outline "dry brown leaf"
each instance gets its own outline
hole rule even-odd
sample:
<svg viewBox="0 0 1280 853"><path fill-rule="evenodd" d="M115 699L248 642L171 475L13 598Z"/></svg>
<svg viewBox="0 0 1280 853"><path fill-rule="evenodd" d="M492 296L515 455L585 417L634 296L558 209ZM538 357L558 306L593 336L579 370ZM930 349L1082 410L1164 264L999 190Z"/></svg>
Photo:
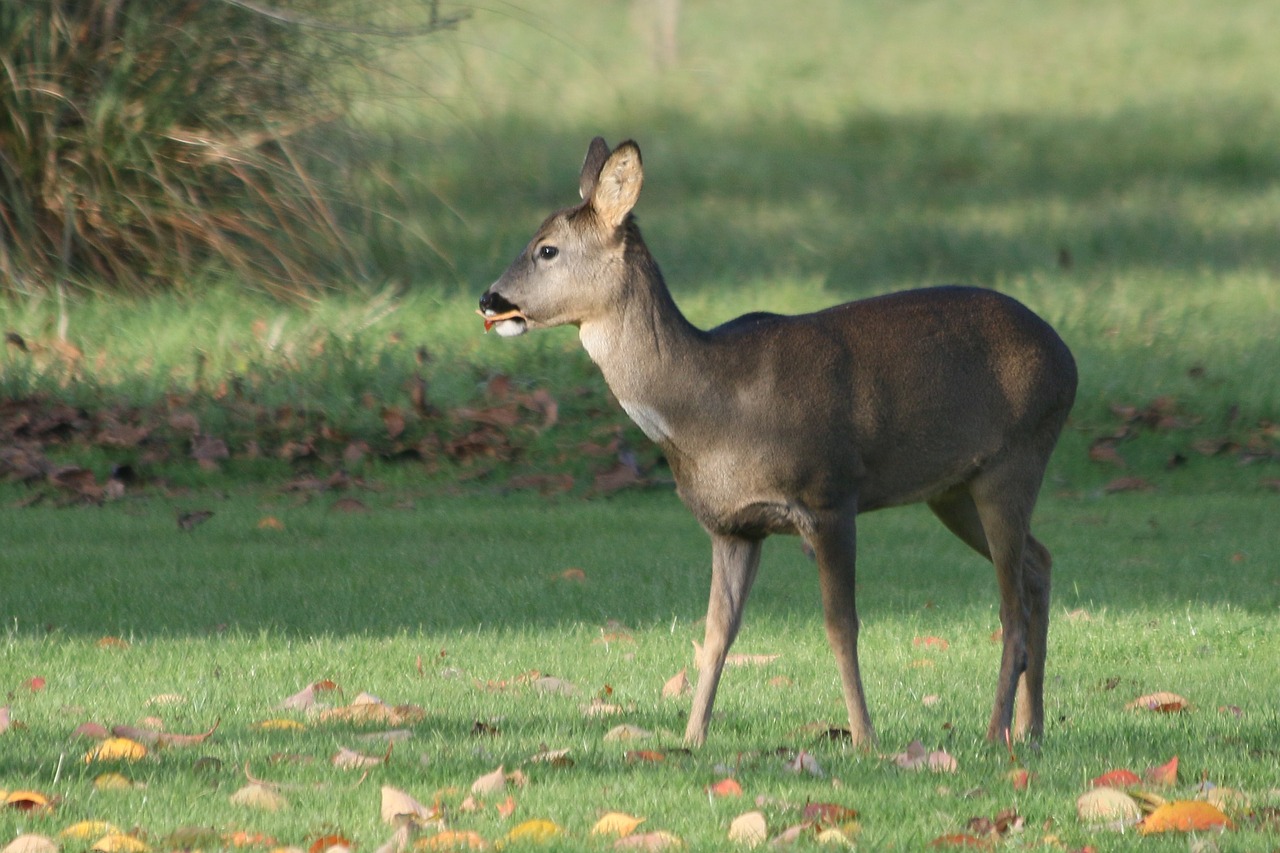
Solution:
<svg viewBox="0 0 1280 853"><path fill-rule="evenodd" d="M503 791L506 785L506 775L503 766L499 766L496 770L481 776L474 781L470 789L472 794L478 796L486 796Z"/></svg>
<svg viewBox="0 0 1280 853"><path fill-rule="evenodd" d="M244 786L232 794L230 800L233 804L265 811L275 812L284 808L287 804L285 798L265 784L253 782Z"/></svg>
<svg viewBox="0 0 1280 853"><path fill-rule="evenodd" d="M1128 476L1114 479L1105 485L1103 489L1104 493L1109 494L1137 491L1155 491L1155 486L1144 478L1139 476Z"/></svg>
<svg viewBox="0 0 1280 853"><path fill-rule="evenodd" d="M1176 693L1165 691L1158 691L1134 699L1125 706L1125 710L1144 710L1162 713L1175 713L1190 709L1190 703L1183 697Z"/></svg>
<svg viewBox="0 0 1280 853"><path fill-rule="evenodd" d="M683 669L667 681L662 688L661 695L664 698L675 698L684 696L691 692L691 686L686 673L687 669Z"/></svg>
<svg viewBox="0 0 1280 853"><path fill-rule="evenodd" d="M1104 786L1094 788L1079 797L1076 804L1079 817L1086 822L1098 823L1105 822L1116 822L1125 823L1135 821L1141 816L1141 809L1135 800L1123 791Z"/></svg>
<svg viewBox="0 0 1280 853"><path fill-rule="evenodd" d="M344 746L340 746L338 752L332 756L330 762L336 767L342 769L364 769L380 765L386 761L390 753L390 747L386 756L378 757L365 755L350 749Z"/></svg>
<svg viewBox="0 0 1280 853"><path fill-rule="evenodd" d="M56 853L60 847L53 840L43 835L29 833L20 835L2 849L0 853Z"/></svg>
<svg viewBox="0 0 1280 853"><path fill-rule="evenodd" d="M933 772L958 772L958 762L944 750L928 751L920 741L916 740L909 745L905 752L894 755L893 759L898 766L904 769L913 770L927 769Z"/></svg>
<svg viewBox="0 0 1280 853"><path fill-rule="evenodd" d="M738 816L731 822L728 833L729 841L754 847L766 841L768 836L766 820L762 812L758 811L750 811Z"/></svg>
<svg viewBox="0 0 1280 853"><path fill-rule="evenodd" d="M435 808L429 809L404 791L388 786L381 786L381 818L386 824L397 825L410 823L421 826L439 822L440 814Z"/></svg>
<svg viewBox="0 0 1280 853"><path fill-rule="evenodd" d="M629 850L658 851L681 848L685 845L680 838L671 833L659 830L646 833L629 835L616 841L613 846L615 850Z"/></svg>
<svg viewBox="0 0 1280 853"><path fill-rule="evenodd" d="M652 733L640 727L629 724L622 724L611 729L604 735L603 740L606 742L626 742L648 738L652 736Z"/></svg>

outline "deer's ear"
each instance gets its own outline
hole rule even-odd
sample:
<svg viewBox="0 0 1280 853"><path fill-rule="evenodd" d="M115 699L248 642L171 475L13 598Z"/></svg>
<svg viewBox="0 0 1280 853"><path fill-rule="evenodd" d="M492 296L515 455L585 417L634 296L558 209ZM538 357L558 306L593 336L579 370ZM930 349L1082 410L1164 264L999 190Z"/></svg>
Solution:
<svg viewBox="0 0 1280 853"><path fill-rule="evenodd" d="M580 198L587 200L591 195L598 180L602 168L609 155L608 145L602 137L597 136L591 142L585 157L580 176Z"/></svg>
<svg viewBox="0 0 1280 853"><path fill-rule="evenodd" d="M643 179L643 174L640 150L634 141L627 141L620 144L608 157L591 192L590 201L591 206L607 225L615 228L622 224L637 201Z"/></svg>

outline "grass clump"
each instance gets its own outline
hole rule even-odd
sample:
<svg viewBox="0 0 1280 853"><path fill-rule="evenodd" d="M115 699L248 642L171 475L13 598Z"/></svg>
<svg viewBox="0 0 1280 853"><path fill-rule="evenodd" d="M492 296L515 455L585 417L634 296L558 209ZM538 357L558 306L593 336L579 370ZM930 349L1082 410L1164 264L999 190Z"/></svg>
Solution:
<svg viewBox="0 0 1280 853"><path fill-rule="evenodd" d="M287 16L256 5L234 2L172 3L161 0L89 0L85 2L4 3L0 10L0 290L9 297L38 293L52 282L143 293L194 283L212 264L281 297L313 293L318 284L363 275L362 262L339 221L341 213L328 186L341 178L338 157L350 95L340 70L365 69L373 62L374 42L339 26L364 8L347 0L307 0L289 5Z"/></svg>

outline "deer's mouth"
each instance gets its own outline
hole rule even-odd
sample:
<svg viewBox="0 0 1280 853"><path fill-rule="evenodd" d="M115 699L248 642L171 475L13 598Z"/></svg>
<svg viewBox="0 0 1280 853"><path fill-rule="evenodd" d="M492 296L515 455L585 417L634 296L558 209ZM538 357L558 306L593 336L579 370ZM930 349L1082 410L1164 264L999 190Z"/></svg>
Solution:
<svg viewBox="0 0 1280 853"><path fill-rule="evenodd" d="M489 291L480 299L480 306L476 313L483 317L485 333L495 328L500 336L509 337L520 335L528 330L529 319L521 310L498 294Z"/></svg>
<svg viewBox="0 0 1280 853"><path fill-rule="evenodd" d="M523 334L528 330L528 318L521 312L515 309L502 312L496 312L491 309L487 311L477 309L476 313L484 318L484 326L485 332L495 328L500 336L508 337Z"/></svg>

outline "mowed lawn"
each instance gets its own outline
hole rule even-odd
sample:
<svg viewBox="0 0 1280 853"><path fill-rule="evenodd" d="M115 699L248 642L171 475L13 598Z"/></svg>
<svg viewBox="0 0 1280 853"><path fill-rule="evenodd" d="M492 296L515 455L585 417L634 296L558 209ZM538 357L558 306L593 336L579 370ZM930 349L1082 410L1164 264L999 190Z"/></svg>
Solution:
<svg viewBox="0 0 1280 853"><path fill-rule="evenodd" d="M75 437L41 446L52 462L85 466L100 484L122 464L138 476L121 498L95 507L49 484L0 484L0 790L0 843L27 832L53 837L83 820L109 821L130 839L101 843L105 826L58 841L66 849L382 846L397 828L380 814L386 786L424 804L423 845L445 825L466 842L609 850L591 827L611 810L646 819L632 837L723 851L736 817L758 809L771 839L809 821L796 844L810 848L824 828L864 849L921 849L936 839L1033 849L1266 850L1280 846L1279 508L1280 106L1280 8L1269 2L1012 3L685 2L675 66L655 65L642 4L557 2L478 9L456 34L387 46L392 74L371 77L357 112L368 148L350 154L374 190L358 237L376 275L313 303L279 304L244 290L253 282L180 283L173 296L37 295L0 302L0 325L23 340L0 353L4 400L42 400L148 427L152 444L117 446ZM1040 750L984 742L1000 646L993 572L919 506L862 517L859 532L860 653L879 750L858 753L828 731L845 725L837 675L821 627L815 569L794 539L771 540L705 748L679 750L689 697L673 694L700 638L709 574L709 543L666 484L669 472L616 406L568 329L506 341L482 335L474 303L552 209L575 201L578 165L593 135L639 140L647 177L637 214L678 303L704 327L750 310L796 312L896 289L956 281L995 287L1024 301L1058 328L1081 364L1080 398L1048 474L1034 529L1055 556L1046 735ZM1146 809L1227 788L1228 833L1147 835L1076 813L1092 779L1121 767L1135 772ZM448 448L494 400L494 382L551 396L559 414L528 413L499 456L405 453L389 425ZM604 497L593 479L621 457L583 454L612 440L638 457L645 484ZM132 727L148 748L138 761L86 759L99 740L83 724ZM902 770L894 759L914 741L954 758L955 773ZM227 456L201 468L180 421L226 444ZM355 485L344 493L290 487L347 467ZM568 479L570 488L544 497L526 485ZM239 796L255 780L283 804ZM340 749L356 750L367 767L343 768ZM743 794L722 797L711 787L729 777ZM1175 780L1147 776L1178 757ZM500 766L512 777L471 790ZM1155 693L1157 712L1125 707ZM317 451L294 459L289 441ZM364 441L357 467L344 452Z"/></svg>

